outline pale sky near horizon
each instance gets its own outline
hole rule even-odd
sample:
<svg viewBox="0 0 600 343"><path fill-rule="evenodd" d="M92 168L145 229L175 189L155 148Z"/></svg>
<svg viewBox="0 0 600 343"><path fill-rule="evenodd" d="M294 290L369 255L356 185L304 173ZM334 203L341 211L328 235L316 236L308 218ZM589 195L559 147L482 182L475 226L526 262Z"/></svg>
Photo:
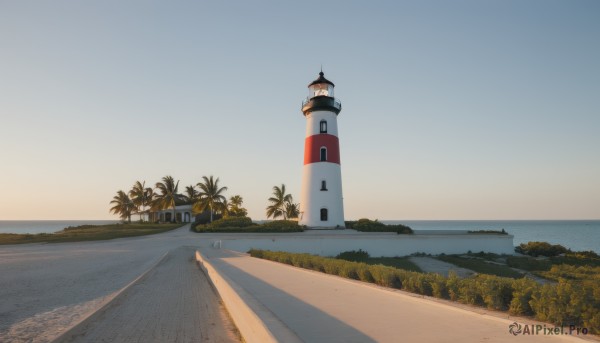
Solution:
<svg viewBox="0 0 600 343"><path fill-rule="evenodd" d="M180 181L180 187L198 183L204 175L215 175L228 190L227 195L241 194L252 219L263 219L272 187L284 183L297 201L299 197L306 121L300 110L307 84L316 78L322 64L326 77L333 81L343 108L338 118L345 212L348 219L600 219L600 1L321 1L285 2L271 1L234 2L172 1L0 1L0 220L53 219L117 219L108 212L110 200L119 189L128 190L137 179L152 185L168 174Z"/></svg>

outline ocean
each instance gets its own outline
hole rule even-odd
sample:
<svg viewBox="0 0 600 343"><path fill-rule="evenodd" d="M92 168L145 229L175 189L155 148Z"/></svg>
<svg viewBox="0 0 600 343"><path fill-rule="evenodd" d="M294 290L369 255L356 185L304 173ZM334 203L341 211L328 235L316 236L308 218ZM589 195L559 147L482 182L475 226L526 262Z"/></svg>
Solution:
<svg viewBox="0 0 600 343"><path fill-rule="evenodd" d="M63 229L70 226L76 226L89 224L94 225L101 225L117 223L120 221L118 220L0 220L0 233L28 233L32 234L43 233L52 233Z"/></svg>
<svg viewBox="0 0 600 343"><path fill-rule="evenodd" d="M600 253L600 220L508 220L488 221L474 220L470 221L458 220L437 220L433 221L427 220L398 220L390 221L382 220L383 223L390 224L404 224L416 230L504 230L515 237L513 242L515 246L531 241L544 241L553 244L559 244L575 251L591 250Z"/></svg>
<svg viewBox="0 0 600 343"><path fill-rule="evenodd" d="M514 246L531 241L544 241L554 244L560 244L574 251L591 250L600 253L600 220L514 220L486 221L474 220L470 221L458 220L381 220L387 224L402 224L407 225L416 230L499 230L503 229L514 236ZM50 233L59 231L66 227L87 224L94 224L99 225L119 222L115 220L69 220L37 221L0 221L0 233Z"/></svg>

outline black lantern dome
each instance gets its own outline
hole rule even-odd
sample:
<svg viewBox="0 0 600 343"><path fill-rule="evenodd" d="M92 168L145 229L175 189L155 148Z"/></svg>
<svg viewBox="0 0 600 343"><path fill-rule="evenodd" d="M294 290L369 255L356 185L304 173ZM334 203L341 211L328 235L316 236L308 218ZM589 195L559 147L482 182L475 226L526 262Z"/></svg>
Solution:
<svg viewBox="0 0 600 343"><path fill-rule="evenodd" d="M318 78L309 84L309 87L315 84L324 83L328 84L334 87L336 86L332 82L328 80L324 77L324 73L321 71L319 74L319 78Z"/></svg>
<svg viewBox="0 0 600 343"><path fill-rule="evenodd" d="M303 101L302 108L302 112L306 115L314 111L330 111L338 114L341 110L341 102L337 99L334 98L334 83L325 78L323 72L321 71L318 78L308 85L309 91L308 97Z"/></svg>

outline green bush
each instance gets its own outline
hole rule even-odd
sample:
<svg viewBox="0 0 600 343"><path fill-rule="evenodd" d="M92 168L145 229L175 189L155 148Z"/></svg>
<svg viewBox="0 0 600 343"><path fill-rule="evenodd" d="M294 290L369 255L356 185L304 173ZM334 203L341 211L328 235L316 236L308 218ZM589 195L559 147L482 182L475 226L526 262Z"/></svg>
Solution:
<svg viewBox="0 0 600 343"><path fill-rule="evenodd" d="M561 279L566 279L582 281L587 280L594 280L600 283L600 267L584 266L578 266L563 264L553 265L549 271L543 271L534 273L547 279L548 279L557 281Z"/></svg>
<svg viewBox="0 0 600 343"><path fill-rule="evenodd" d="M395 268L385 266L381 265L372 265L374 266L369 266L369 270L373 278L375 284L385 287L396 288L401 289L402 285L401 279L399 278Z"/></svg>
<svg viewBox="0 0 600 343"><path fill-rule="evenodd" d="M368 252L364 251L361 249L357 250L359 251L352 250L354 251L349 251L343 252L339 254L334 258L338 259L341 259L349 261L363 261L369 258L370 256Z"/></svg>
<svg viewBox="0 0 600 343"><path fill-rule="evenodd" d="M515 252L536 257L539 256L544 256L548 257L557 256L571 251L561 245L553 245L549 243L545 242L538 242L537 241L533 242L523 243L516 247L515 248Z"/></svg>
<svg viewBox="0 0 600 343"><path fill-rule="evenodd" d="M301 228L297 221L289 220L273 220L275 221L270 221L260 224L261 227L268 228Z"/></svg>
<svg viewBox="0 0 600 343"><path fill-rule="evenodd" d="M481 291L475 279L472 278L468 279L461 279L459 283L460 284L459 289L458 301L465 304L474 305L483 305L483 300L482 296L480 292Z"/></svg>
<svg viewBox="0 0 600 343"><path fill-rule="evenodd" d="M255 225L249 217L227 217L229 218L224 218L216 220L206 226L209 228L242 228Z"/></svg>
<svg viewBox="0 0 600 343"><path fill-rule="evenodd" d="M339 273L338 275L347 278L358 280L360 280L360 279L357 266L354 264L349 264L345 263L340 266Z"/></svg>
<svg viewBox="0 0 600 343"><path fill-rule="evenodd" d="M600 257L596 253L589 251L582 251L578 252L569 252L563 256L551 257L550 260L555 264L565 264L583 266L600 266Z"/></svg>
<svg viewBox="0 0 600 343"><path fill-rule="evenodd" d="M458 276L455 271L451 270L448 277L446 281L446 290L447 288L449 298L454 301L458 301L460 295L461 281L461 280Z"/></svg>
<svg viewBox="0 0 600 343"><path fill-rule="evenodd" d="M500 234L507 235L508 233L503 229L501 230L472 230L468 231L468 233L473 234Z"/></svg>
<svg viewBox="0 0 600 343"><path fill-rule="evenodd" d="M538 283L531 279L525 278L513 280L512 286L513 290L512 299L509 308L509 313L517 315L532 315L533 311L530 305L530 300L531 302L533 292L537 290L540 287Z"/></svg>
<svg viewBox="0 0 600 343"><path fill-rule="evenodd" d="M195 218L195 224L203 225L211 223L211 218L213 222L222 218L224 216L221 214L213 213L212 218L211 217L211 213L210 209L207 208L202 212L196 215Z"/></svg>
<svg viewBox="0 0 600 343"><path fill-rule="evenodd" d="M427 274L411 272L405 274L406 278L402 280L402 288L410 292L419 294L424 295L432 295L432 291L431 278Z"/></svg>
<svg viewBox="0 0 600 343"><path fill-rule="evenodd" d="M371 273L370 268L369 266L363 263L360 263L357 267L357 271L359 278L359 280L365 282L374 283L374 279Z"/></svg>
<svg viewBox="0 0 600 343"><path fill-rule="evenodd" d="M476 278L483 303L490 309L501 310L507 310L511 303L513 296L512 280L505 278L501 278L488 275L478 275Z"/></svg>
<svg viewBox="0 0 600 343"><path fill-rule="evenodd" d="M538 260L532 257L511 256L506 259L507 265L511 267L529 271L540 270L549 270L552 265L551 261L547 260Z"/></svg>
<svg viewBox="0 0 600 343"><path fill-rule="evenodd" d="M203 225L196 225L192 227L193 231L201 233L271 233L278 233L299 232L303 232L303 227L299 225L296 221L282 220L274 221L261 224L254 224L249 217L230 217L217 220L211 224Z"/></svg>
<svg viewBox="0 0 600 343"><path fill-rule="evenodd" d="M445 278L441 275L439 274L432 274L431 278L430 282L431 282L432 295L437 298L445 299L449 299L450 298L447 286L447 280L449 280Z"/></svg>
<svg viewBox="0 0 600 343"><path fill-rule="evenodd" d="M346 228L353 229L358 231L367 232L395 232L399 234L412 234L413 230L409 227L401 224L393 225L387 225L382 223L377 220L371 220L363 218L356 221L346 221L345 224Z"/></svg>

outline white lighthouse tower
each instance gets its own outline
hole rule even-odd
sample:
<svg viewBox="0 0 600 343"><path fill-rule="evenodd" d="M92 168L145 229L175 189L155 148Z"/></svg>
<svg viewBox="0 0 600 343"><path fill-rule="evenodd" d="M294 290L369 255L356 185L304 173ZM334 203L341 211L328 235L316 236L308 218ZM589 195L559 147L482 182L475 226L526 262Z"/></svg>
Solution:
<svg viewBox="0 0 600 343"><path fill-rule="evenodd" d="M325 78L321 70L318 78L308 85L309 95L303 103L302 110L307 120L301 194L300 199L300 215L299 224L314 228L345 228L344 220L339 141L338 137L337 116L341 110L341 102L334 97L334 84Z"/></svg>

